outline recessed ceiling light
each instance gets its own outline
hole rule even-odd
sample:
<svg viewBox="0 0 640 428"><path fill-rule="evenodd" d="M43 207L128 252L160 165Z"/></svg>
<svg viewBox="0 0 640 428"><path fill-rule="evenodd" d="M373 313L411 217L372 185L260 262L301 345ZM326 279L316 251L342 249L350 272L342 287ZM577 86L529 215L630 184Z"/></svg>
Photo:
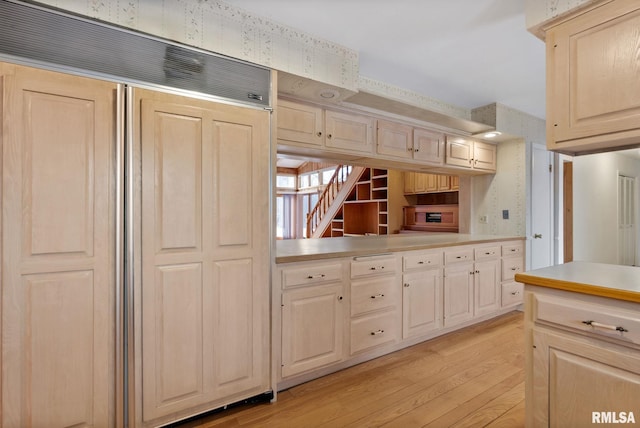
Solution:
<svg viewBox="0 0 640 428"><path fill-rule="evenodd" d="M320 97L321 97L325 99L331 99L335 98L339 96L339 92L335 90L331 89L324 89L319 92Z"/></svg>
<svg viewBox="0 0 640 428"><path fill-rule="evenodd" d="M483 135L484 138L494 138L502 134L498 131L491 131L493 132L488 132Z"/></svg>

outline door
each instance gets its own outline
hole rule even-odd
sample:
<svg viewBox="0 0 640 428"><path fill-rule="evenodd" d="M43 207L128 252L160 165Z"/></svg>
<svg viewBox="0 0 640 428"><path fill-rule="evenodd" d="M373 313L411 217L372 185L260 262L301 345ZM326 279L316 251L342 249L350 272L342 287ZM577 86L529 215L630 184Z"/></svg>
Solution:
<svg viewBox="0 0 640 428"><path fill-rule="evenodd" d="M403 305L402 309L403 319L403 338L407 338L413 336L423 334L440 327L441 321L441 283L442 273L441 269L431 269L423 271L403 275Z"/></svg>
<svg viewBox="0 0 640 428"><path fill-rule="evenodd" d="M618 175L618 182L618 263L624 265L632 266L636 264L636 251L637 235L635 223L636 223L636 201L635 178Z"/></svg>
<svg viewBox="0 0 640 428"><path fill-rule="evenodd" d="M112 83L0 63L0 86L2 93L2 180L2 427L81 426L107 427L116 424L115 395L115 213L116 190L115 177L116 85Z"/></svg>
<svg viewBox="0 0 640 428"><path fill-rule="evenodd" d="M543 146L533 144L532 148L531 211L531 234L530 238L531 252L531 263L527 269L535 269L553 265L553 209L552 199L553 179L552 168L554 155Z"/></svg>
<svg viewBox="0 0 640 428"><path fill-rule="evenodd" d="M197 407L201 411L218 406L236 397L254 395L268 390L268 292L269 192L268 183L269 147L268 140L269 112L232 106L144 90L135 90L134 116L140 118L133 136L139 142L141 165L141 209L137 221L141 223L141 250L140 305L136 309L141 327L136 334L141 345L142 418L147 421Z"/></svg>

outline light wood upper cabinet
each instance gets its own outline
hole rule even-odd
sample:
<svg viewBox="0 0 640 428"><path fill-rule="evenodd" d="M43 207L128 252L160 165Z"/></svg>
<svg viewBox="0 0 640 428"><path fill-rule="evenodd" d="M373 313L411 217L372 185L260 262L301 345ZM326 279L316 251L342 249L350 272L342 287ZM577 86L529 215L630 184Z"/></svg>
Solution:
<svg viewBox="0 0 640 428"><path fill-rule="evenodd" d="M637 55L640 42L640 3L635 0L614 0L546 29L547 73L547 147L551 150L569 153L583 153L636 145L640 142L640 60Z"/></svg>
<svg viewBox="0 0 640 428"><path fill-rule="evenodd" d="M460 137L447 137L446 146L446 164L452 166L468 169L486 172L495 172L497 167L497 149L496 145L482 142Z"/></svg>
<svg viewBox="0 0 640 428"><path fill-rule="evenodd" d="M325 113L325 126L326 132L325 141L325 145L330 148L352 152L373 153L374 131L374 126L375 120L371 117L327 110Z"/></svg>
<svg viewBox="0 0 640 428"><path fill-rule="evenodd" d="M435 174L411 172L404 172L404 194L415 194L441 192L454 191L459 190L459 178L456 176L452 176Z"/></svg>
<svg viewBox="0 0 640 428"><path fill-rule="evenodd" d="M432 165L443 165L445 158L445 139L443 134L425 129L415 128L413 136L413 158Z"/></svg>
<svg viewBox="0 0 640 428"><path fill-rule="evenodd" d="M323 109L311 105L295 103L285 100L279 100L278 105L277 128L277 139L314 146L321 146L324 141L324 114Z"/></svg>
<svg viewBox="0 0 640 428"><path fill-rule="evenodd" d="M442 165L444 161L444 134L393 122L378 120L377 131L377 153L384 156L399 158L410 160L419 161L424 164L434 165Z"/></svg>
<svg viewBox="0 0 640 428"><path fill-rule="evenodd" d="M316 150L316 155L318 149L330 157L331 152L347 153L355 153L359 156L372 153L375 139L375 119L369 116L330 110L326 110L322 107L280 99L277 108L277 134L278 144L282 147L298 146Z"/></svg>
<svg viewBox="0 0 640 428"><path fill-rule="evenodd" d="M2 209L1 298L2 325L1 334L2 397L0 401L1 426L5 427L72 426L110 427L116 425L115 322L115 211L116 189L115 128L116 84L108 82L0 63L1 114L0 143L4 152L0 165L4 175L0 192Z"/></svg>
<svg viewBox="0 0 640 428"><path fill-rule="evenodd" d="M378 154L387 155L407 159L413 159L413 127L406 125L387 121L379 120L377 127L377 150Z"/></svg>

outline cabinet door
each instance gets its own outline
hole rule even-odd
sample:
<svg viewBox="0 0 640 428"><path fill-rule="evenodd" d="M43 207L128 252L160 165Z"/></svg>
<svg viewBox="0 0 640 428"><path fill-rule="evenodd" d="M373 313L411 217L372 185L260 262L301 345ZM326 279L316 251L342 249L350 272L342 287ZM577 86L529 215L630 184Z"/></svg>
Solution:
<svg viewBox="0 0 640 428"><path fill-rule="evenodd" d="M149 91L135 90L135 105L138 109L141 152L141 303L137 310L141 320L141 329L137 331L141 342L142 379L142 414L146 421L206 405L215 406L216 401L228 396L254 395L268 389L268 291L268 216L253 216L252 212L267 212L269 190L264 179L268 174L268 112L232 106Z"/></svg>
<svg viewBox="0 0 640 428"><path fill-rule="evenodd" d="M483 170L488 171L496 171L497 161L497 147L493 144L479 142L475 141L473 145L473 169Z"/></svg>
<svg viewBox="0 0 640 428"><path fill-rule="evenodd" d="M464 138L456 137L448 137L446 143L446 165L459 166L469 168L472 166L473 152L473 142Z"/></svg>
<svg viewBox="0 0 640 428"><path fill-rule="evenodd" d="M285 100L278 100L277 111L277 139L285 144L291 142L314 146L321 146L324 140L324 121L323 110L318 107L295 103Z"/></svg>
<svg viewBox="0 0 640 428"><path fill-rule="evenodd" d="M542 426L576 428L593 425L593 417L603 417L600 413L607 412L610 419L613 411L618 419L632 411L637 416L640 391L640 351L613 345L606 342L583 338L577 335L551 333L534 329L533 334L533 371L530 375L533 385L532 393L526 397L529 413L526 420L533 426Z"/></svg>
<svg viewBox="0 0 640 428"><path fill-rule="evenodd" d="M326 147L352 152L365 153L373 153L374 129L374 119L370 117L331 111L325 111L326 123L326 136L325 143Z"/></svg>
<svg viewBox="0 0 640 428"><path fill-rule="evenodd" d="M500 308L501 302L500 273L500 259L475 262L474 281L475 292L474 313L476 316L495 311Z"/></svg>
<svg viewBox="0 0 640 428"><path fill-rule="evenodd" d="M440 327L442 318L441 309L442 305L441 301L442 269L430 269L428 270L403 275L403 338L419 335L423 334Z"/></svg>
<svg viewBox="0 0 640 428"><path fill-rule="evenodd" d="M423 176L423 182L424 184L422 190L425 192L434 192L438 191L439 185L440 176L435 174L422 174Z"/></svg>
<svg viewBox="0 0 640 428"><path fill-rule="evenodd" d="M4 153L2 164L2 274L2 374L1 425L6 427L47 426L115 426L115 269L114 205L115 201L115 84L74 76L0 63L0 87L2 93L0 137Z"/></svg>
<svg viewBox="0 0 640 428"><path fill-rule="evenodd" d="M445 140L443 134L421 129L414 129L413 138L413 158L432 165L443 165L445 158Z"/></svg>
<svg viewBox="0 0 640 428"><path fill-rule="evenodd" d="M585 151L627 144L635 144L640 133L640 80L638 76L638 45L640 41L640 5L636 0L610 2L550 29L546 36L547 66L547 129L549 149L572 152L584 145Z"/></svg>
<svg viewBox="0 0 640 428"><path fill-rule="evenodd" d="M403 173L404 177L404 193L407 194L415 194L415 180L417 173L404 171L406 172Z"/></svg>
<svg viewBox="0 0 640 428"><path fill-rule="evenodd" d="M343 293L344 289L342 284L309 287L283 292L282 321L282 378L287 377L330 364L341 360L343 355L344 307Z"/></svg>
<svg viewBox="0 0 640 428"><path fill-rule="evenodd" d="M436 176L437 180L437 190L440 191L445 191L450 190L450 177L445 175L438 175Z"/></svg>
<svg viewBox="0 0 640 428"><path fill-rule="evenodd" d="M447 327L453 326L473 318L473 288L474 284L473 279L473 264L469 263L463 263L453 266L445 267L444 276L444 326Z"/></svg>
<svg viewBox="0 0 640 428"><path fill-rule="evenodd" d="M450 190L454 191L455 190L459 190L459 176L450 176Z"/></svg>
<svg viewBox="0 0 640 428"><path fill-rule="evenodd" d="M411 126L380 120L378 120L377 129L377 154L384 155L407 159L412 159L414 150L413 141L413 130Z"/></svg>

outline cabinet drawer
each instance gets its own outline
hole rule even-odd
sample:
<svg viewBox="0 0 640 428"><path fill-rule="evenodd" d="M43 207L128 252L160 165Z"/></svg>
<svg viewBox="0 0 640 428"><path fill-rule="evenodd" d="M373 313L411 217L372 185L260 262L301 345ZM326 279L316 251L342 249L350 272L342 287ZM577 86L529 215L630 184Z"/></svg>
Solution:
<svg viewBox="0 0 640 428"><path fill-rule="evenodd" d="M394 311L367 316L352 320L351 325L351 352L352 354L363 350L384 344L391 343L397 341L399 337L399 331L396 312Z"/></svg>
<svg viewBox="0 0 640 428"><path fill-rule="evenodd" d="M524 245L523 241L515 241L513 242L509 242L502 245L502 256L505 257L519 255L523 255L524 251Z"/></svg>
<svg viewBox="0 0 640 428"><path fill-rule="evenodd" d="M283 288L313 284L327 283L342 280L342 266L339 262L332 264L310 265L305 266L286 268L282 270L282 280Z"/></svg>
<svg viewBox="0 0 640 428"><path fill-rule="evenodd" d="M456 249L446 250L444 254L445 260L445 264L467 261L473 261L474 254L473 252L473 248L469 247L460 248Z"/></svg>
<svg viewBox="0 0 640 428"><path fill-rule="evenodd" d="M510 282L502 284L501 303L502 307L508 306L515 305L522 303L523 297L523 291L524 285L521 283L513 282Z"/></svg>
<svg viewBox="0 0 640 428"><path fill-rule="evenodd" d="M501 251L501 245L496 245L494 246L488 246L478 247L474 249L474 255L476 260L490 259L500 257Z"/></svg>
<svg viewBox="0 0 640 428"><path fill-rule="evenodd" d="M400 287L396 282L396 276L387 277L374 278L366 280L353 281L351 285L351 315L354 316L364 313L393 307L397 304L396 289Z"/></svg>
<svg viewBox="0 0 640 428"><path fill-rule="evenodd" d="M515 274L523 271L524 260L520 257L508 257L503 259L502 260L502 281L508 281L514 279Z"/></svg>
<svg viewBox="0 0 640 428"><path fill-rule="evenodd" d="M549 323L559 327L577 330L612 339L622 343L627 342L640 345L640 313L582 301L554 296L540 295L534 295L535 302L534 319L535 323Z"/></svg>
<svg viewBox="0 0 640 428"><path fill-rule="evenodd" d="M395 272L396 262L396 258L393 256L384 255L386 256L378 256L356 257L351 263L351 277L354 278L365 276L377 275L391 273Z"/></svg>
<svg viewBox="0 0 640 428"><path fill-rule="evenodd" d="M403 256L403 269L406 270L430 267L434 267L442 265L443 257L443 253L440 251L436 252L423 252L413 253Z"/></svg>

